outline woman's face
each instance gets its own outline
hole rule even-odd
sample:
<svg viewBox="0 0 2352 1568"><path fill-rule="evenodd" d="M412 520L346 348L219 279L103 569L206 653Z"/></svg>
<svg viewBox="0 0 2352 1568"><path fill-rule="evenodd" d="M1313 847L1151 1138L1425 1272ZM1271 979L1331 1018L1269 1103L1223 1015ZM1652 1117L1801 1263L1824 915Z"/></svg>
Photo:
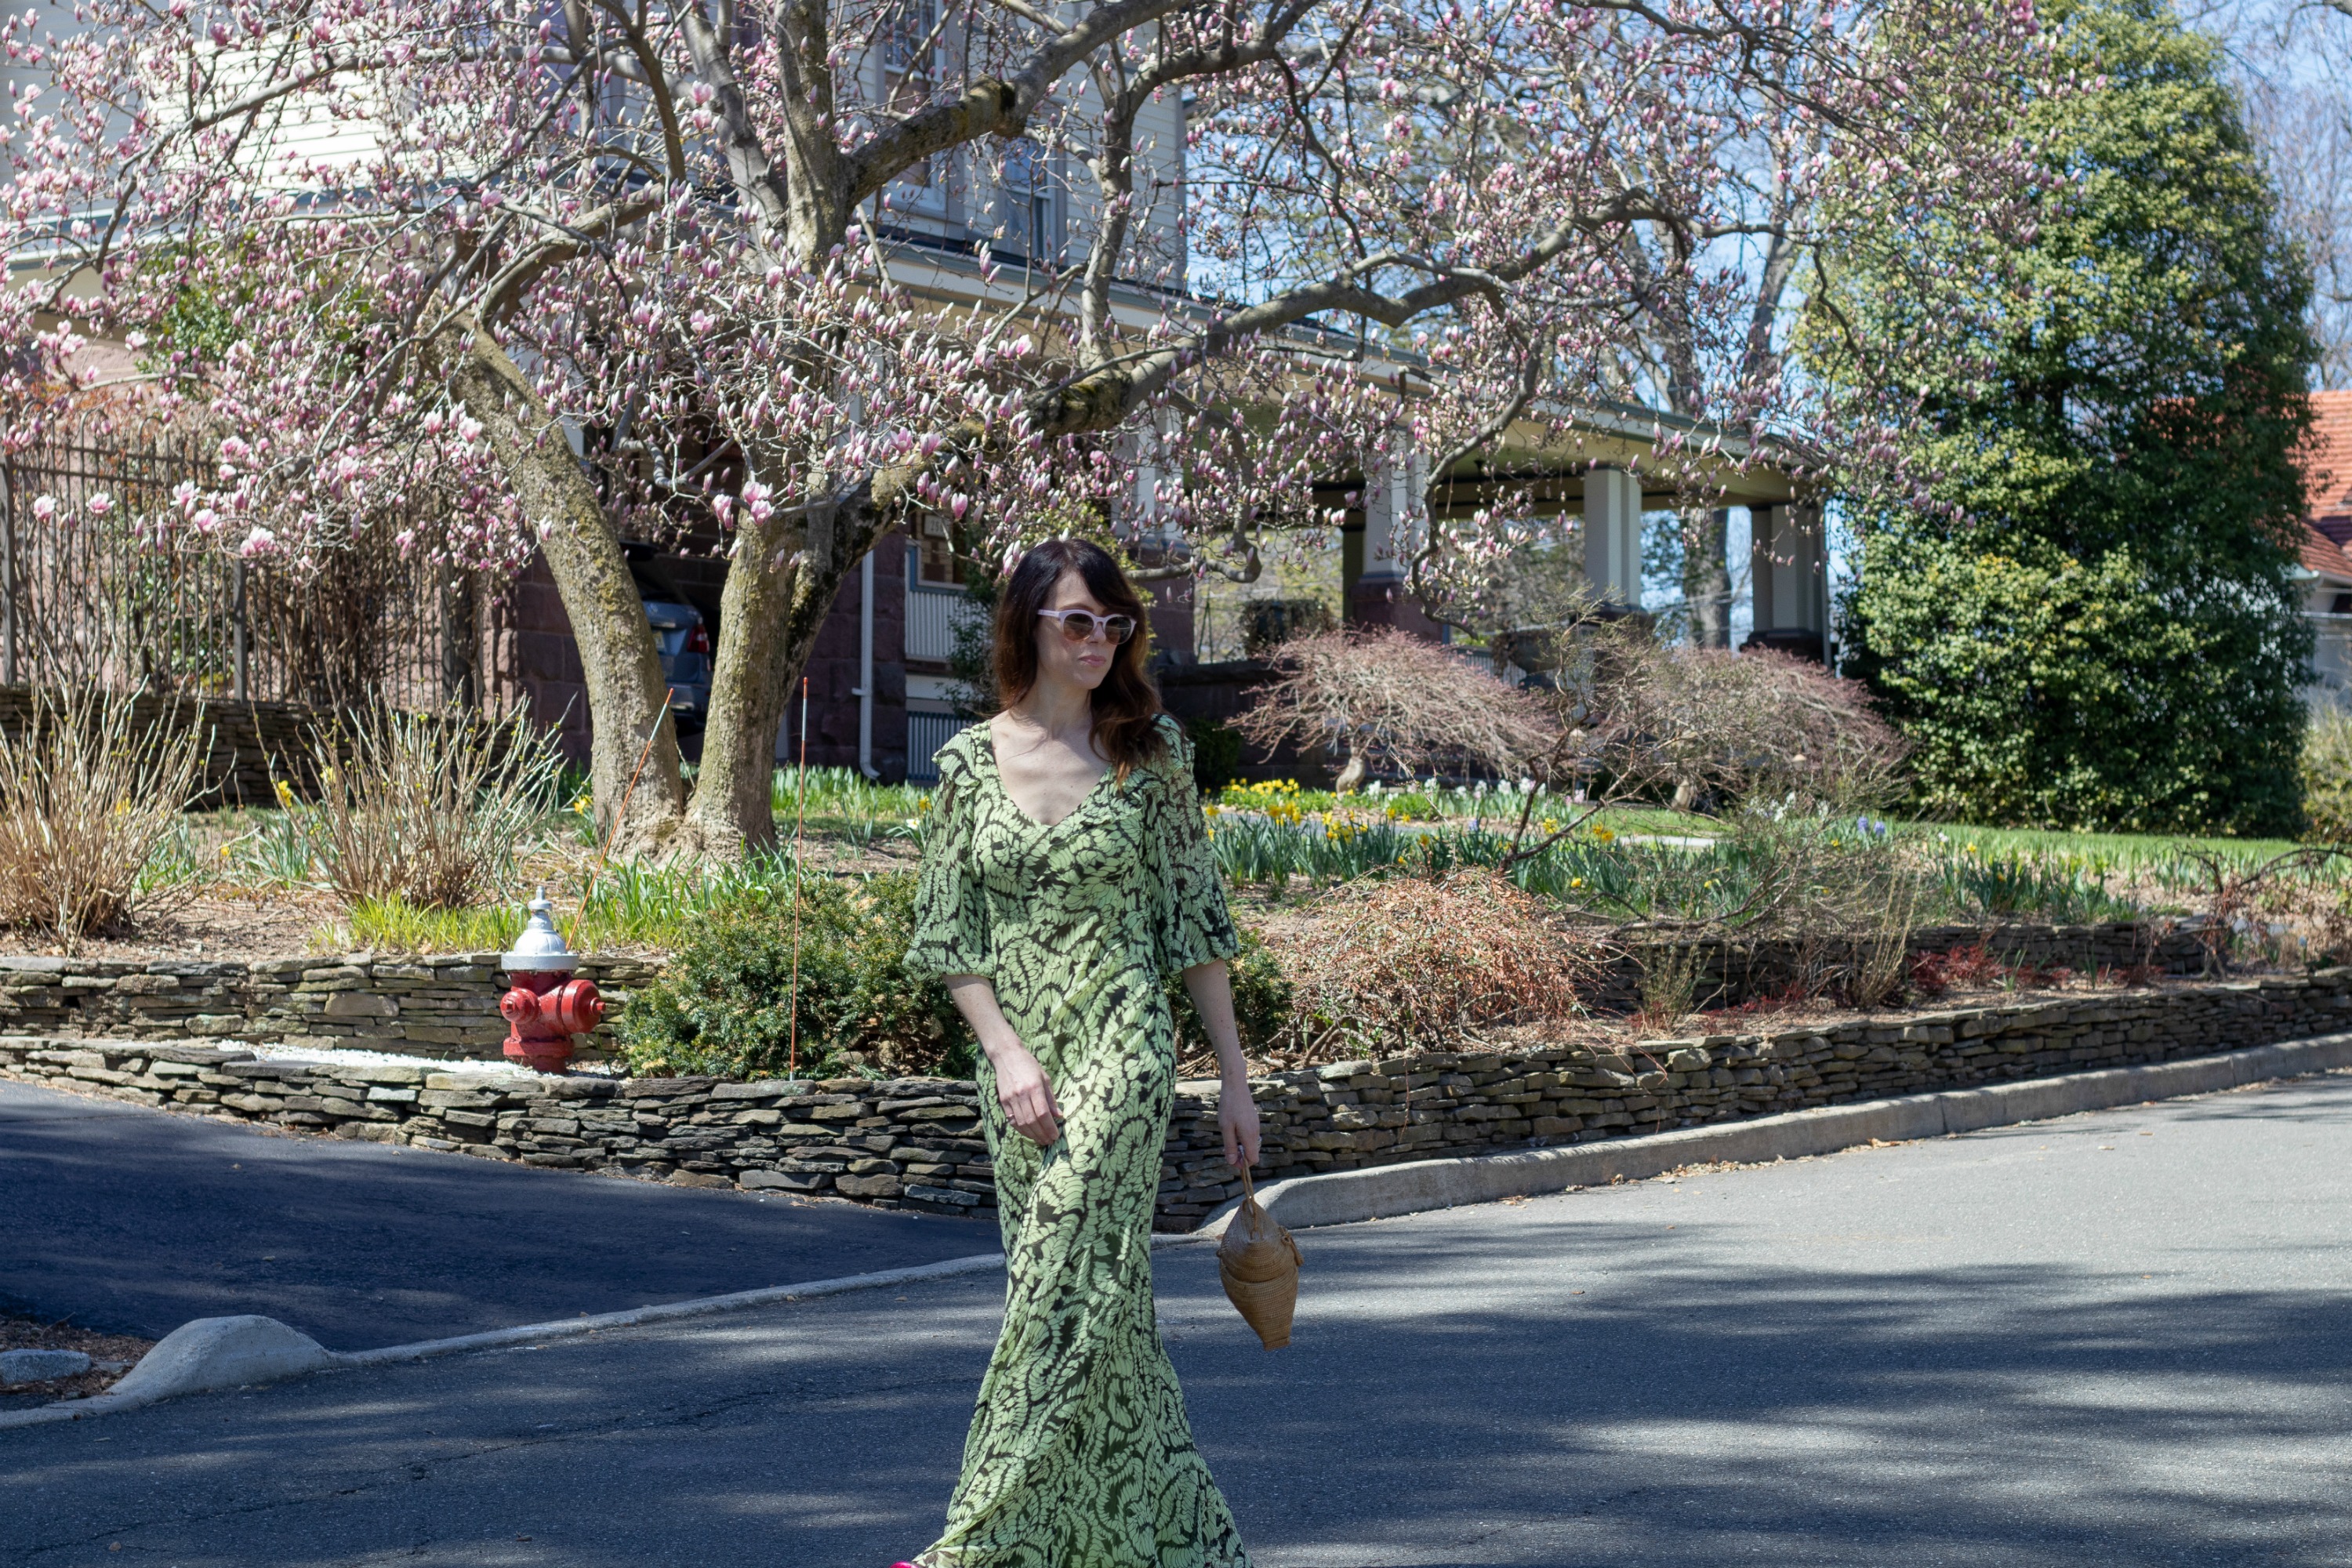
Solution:
<svg viewBox="0 0 2352 1568"><path fill-rule="evenodd" d="M1119 648L1100 633L1087 641L1073 641L1065 636L1060 622L1040 616L1034 628L1041 682L1065 683L1092 692L1105 679ZM1062 574L1044 607L1054 610L1081 610L1100 617L1113 613L1091 594L1078 572L1071 570Z"/></svg>

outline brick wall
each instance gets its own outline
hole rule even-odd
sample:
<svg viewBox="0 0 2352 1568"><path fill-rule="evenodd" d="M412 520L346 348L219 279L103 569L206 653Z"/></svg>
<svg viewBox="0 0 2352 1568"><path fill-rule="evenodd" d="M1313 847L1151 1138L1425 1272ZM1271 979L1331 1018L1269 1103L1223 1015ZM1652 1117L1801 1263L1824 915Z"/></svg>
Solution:
<svg viewBox="0 0 2352 1568"><path fill-rule="evenodd" d="M161 722L178 729L193 725L206 732L206 750L201 771L201 805L275 804L273 778L281 778L308 794L313 783L311 762L314 730L333 723L335 712L303 703L248 701L222 698L194 698L149 691L133 700L132 724L142 731ZM14 738L23 731L33 709L34 688L23 684L0 687L0 731Z"/></svg>

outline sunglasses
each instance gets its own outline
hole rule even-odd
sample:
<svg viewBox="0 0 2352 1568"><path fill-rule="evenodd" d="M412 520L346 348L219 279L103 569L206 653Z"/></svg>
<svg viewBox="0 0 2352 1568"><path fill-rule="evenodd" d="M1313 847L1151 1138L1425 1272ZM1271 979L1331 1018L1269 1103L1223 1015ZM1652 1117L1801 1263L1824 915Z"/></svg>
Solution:
<svg viewBox="0 0 2352 1568"><path fill-rule="evenodd" d="M1135 618L1122 615L1098 616L1083 610L1040 610L1039 616L1058 621L1066 640L1076 643L1092 640L1099 631L1111 645L1122 645L1132 637L1137 627Z"/></svg>

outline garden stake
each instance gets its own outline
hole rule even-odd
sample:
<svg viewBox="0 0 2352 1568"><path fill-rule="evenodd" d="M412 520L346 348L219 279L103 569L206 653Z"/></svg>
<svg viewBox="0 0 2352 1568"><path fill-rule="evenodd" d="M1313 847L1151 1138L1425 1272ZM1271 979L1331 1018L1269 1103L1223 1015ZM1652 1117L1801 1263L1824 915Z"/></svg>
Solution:
<svg viewBox="0 0 2352 1568"><path fill-rule="evenodd" d="M793 942L788 1030L788 1079L796 1080L797 989L801 936L800 900L804 821L807 707L810 679L804 675L803 683L793 885Z"/></svg>

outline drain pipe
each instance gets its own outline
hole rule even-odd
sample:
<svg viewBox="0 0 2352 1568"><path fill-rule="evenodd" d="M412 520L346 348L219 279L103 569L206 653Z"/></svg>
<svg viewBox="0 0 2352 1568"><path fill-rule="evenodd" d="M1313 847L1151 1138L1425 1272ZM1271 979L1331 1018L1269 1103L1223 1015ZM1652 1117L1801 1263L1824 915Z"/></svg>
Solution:
<svg viewBox="0 0 2352 1568"><path fill-rule="evenodd" d="M874 552L869 549L860 563L859 679L856 693L859 700L858 721L858 766L861 775L872 781L879 777L872 764L874 703L874 639L875 574Z"/></svg>

